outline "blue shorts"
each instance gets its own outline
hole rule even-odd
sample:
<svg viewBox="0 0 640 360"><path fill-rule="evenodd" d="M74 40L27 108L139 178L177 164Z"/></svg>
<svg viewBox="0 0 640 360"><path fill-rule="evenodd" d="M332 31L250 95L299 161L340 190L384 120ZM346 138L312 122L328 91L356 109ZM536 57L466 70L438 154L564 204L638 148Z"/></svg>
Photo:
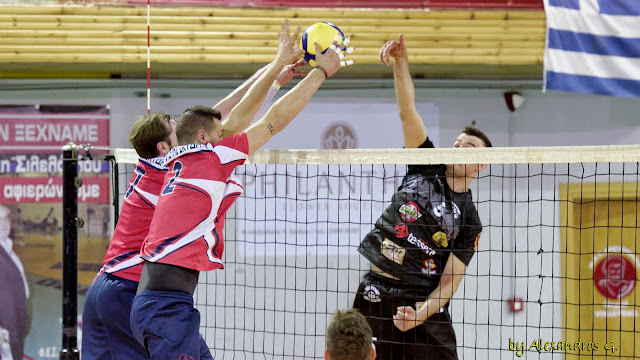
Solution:
<svg viewBox="0 0 640 360"><path fill-rule="evenodd" d="M101 359L150 359L144 349L135 339L130 327L130 314L131 304L136 292L139 283L118 277L108 273L104 273L95 279L89 288L85 297L84 307L82 315L82 324L83 328L81 354L83 360Z"/></svg>
<svg viewBox="0 0 640 360"><path fill-rule="evenodd" d="M213 359L207 346L199 332L200 324L200 315L198 310L194 307L192 295L182 292L176 292L145 290L135 297L132 304L130 322L133 333L138 342L142 344L152 359L192 360L205 359Z"/></svg>

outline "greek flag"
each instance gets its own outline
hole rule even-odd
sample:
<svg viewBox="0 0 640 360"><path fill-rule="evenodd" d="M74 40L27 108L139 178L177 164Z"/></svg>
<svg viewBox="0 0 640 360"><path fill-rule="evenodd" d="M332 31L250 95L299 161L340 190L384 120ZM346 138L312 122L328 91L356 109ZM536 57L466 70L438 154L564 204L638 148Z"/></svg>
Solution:
<svg viewBox="0 0 640 360"><path fill-rule="evenodd" d="M625 97L640 97L640 0L544 0L547 25L547 34L544 58L544 89Z"/></svg>

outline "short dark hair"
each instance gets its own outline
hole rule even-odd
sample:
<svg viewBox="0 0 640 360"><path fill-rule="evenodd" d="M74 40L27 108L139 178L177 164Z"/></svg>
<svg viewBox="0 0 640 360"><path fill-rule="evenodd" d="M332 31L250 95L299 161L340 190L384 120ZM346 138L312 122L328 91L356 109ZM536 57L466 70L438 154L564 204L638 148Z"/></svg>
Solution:
<svg viewBox="0 0 640 360"><path fill-rule="evenodd" d="M171 134L171 116L163 113L153 113L139 116L132 126L129 136L129 141L132 145L140 157L148 159L153 158L158 156L157 143L161 141L166 141L167 137Z"/></svg>
<svg viewBox="0 0 640 360"><path fill-rule="evenodd" d="M351 309L344 311L338 310L334 313L332 322L328 326L326 337L326 347L331 360L367 360L371 356L372 346L372 330L364 317L355 309Z"/></svg>
<svg viewBox="0 0 640 360"><path fill-rule="evenodd" d="M209 133L214 129L215 125L214 119L221 119L221 114L218 110L205 106L199 105L188 108L184 111L176 128L176 133L179 145L183 145L193 143L196 141L197 132L201 129L203 129Z"/></svg>
<svg viewBox="0 0 640 360"><path fill-rule="evenodd" d="M485 147L492 147L492 144L490 140L484 132L473 126L468 125L464 127L463 133L468 135L477 137L483 141L485 145Z"/></svg>

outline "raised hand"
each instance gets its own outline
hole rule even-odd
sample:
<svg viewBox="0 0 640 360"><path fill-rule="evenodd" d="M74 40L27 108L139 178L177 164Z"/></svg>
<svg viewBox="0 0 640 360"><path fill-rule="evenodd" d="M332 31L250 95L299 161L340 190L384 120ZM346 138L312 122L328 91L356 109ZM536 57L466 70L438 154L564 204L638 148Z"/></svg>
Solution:
<svg viewBox="0 0 640 360"><path fill-rule="evenodd" d="M289 22L287 18L281 25L281 30L278 35L279 37L279 46L275 61L281 64L292 64L302 56L303 56L304 52L299 46L297 41L301 31L301 27L299 24L293 35L291 37Z"/></svg>
<svg viewBox="0 0 640 360"><path fill-rule="evenodd" d="M340 35L337 35L335 39L324 54L322 54L322 50L319 44L315 42L316 52L316 61L318 66L326 71L326 76L329 77L336 73L341 67L352 65L355 61L351 59L345 61L345 57L352 53L355 49L352 47L347 47L350 41L349 37L346 39L343 46L339 46L337 43Z"/></svg>
<svg viewBox="0 0 640 360"><path fill-rule="evenodd" d="M293 77L298 76L306 76L307 72L297 70L298 68L307 64L307 62L302 58L296 61L295 63L285 66L278 76L277 76L276 80L280 85L284 85L290 81Z"/></svg>
<svg viewBox="0 0 640 360"><path fill-rule="evenodd" d="M393 40L389 41L382 46L379 56L380 56L380 62L389 66L393 65L393 64L390 58L398 59L401 58L408 58L407 50L403 39L403 35L400 33L398 40Z"/></svg>

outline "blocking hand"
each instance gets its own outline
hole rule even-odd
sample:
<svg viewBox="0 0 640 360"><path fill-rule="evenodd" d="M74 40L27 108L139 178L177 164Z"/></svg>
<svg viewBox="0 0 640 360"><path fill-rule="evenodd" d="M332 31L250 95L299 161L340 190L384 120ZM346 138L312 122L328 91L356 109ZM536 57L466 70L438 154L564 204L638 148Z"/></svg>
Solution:
<svg viewBox="0 0 640 360"><path fill-rule="evenodd" d="M298 59L303 56L304 52L299 46L297 40L301 30L300 24L292 36L290 32L289 22L287 18L281 25L281 30L279 33L279 45L275 61L281 64L286 65L294 63Z"/></svg>
<svg viewBox="0 0 640 360"><path fill-rule="evenodd" d="M297 70L298 68L307 64L307 62L302 58L296 61L295 63L287 65L283 69L277 77L276 80L280 85L284 85L290 81L293 77L298 76L306 76L307 72Z"/></svg>
<svg viewBox="0 0 640 360"><path fill-rule="evenodd" d="M393 40L389 41L382 46L379 56L380 58L380 62L389 66L393 65L393 64L390 58L391 57L395 59L404 58L408 58L407 49L404 42L403 36L404 35L400 34L398 40Z"/></svg>
<svg viewBox="0 0 640 360"><path fill-rule="evenodd" d="M350 41L348 37L341 46L337 44L340 35L337 35L327 51L323 54L320 46L318 43L314 43L316 48L316 59L317 65L325 69L327 77L329 77L336 73L341 67L352 65L355 61L351 59L345 60L346 56L350 55L354 51L354 47L347 47Z"/></svg>

